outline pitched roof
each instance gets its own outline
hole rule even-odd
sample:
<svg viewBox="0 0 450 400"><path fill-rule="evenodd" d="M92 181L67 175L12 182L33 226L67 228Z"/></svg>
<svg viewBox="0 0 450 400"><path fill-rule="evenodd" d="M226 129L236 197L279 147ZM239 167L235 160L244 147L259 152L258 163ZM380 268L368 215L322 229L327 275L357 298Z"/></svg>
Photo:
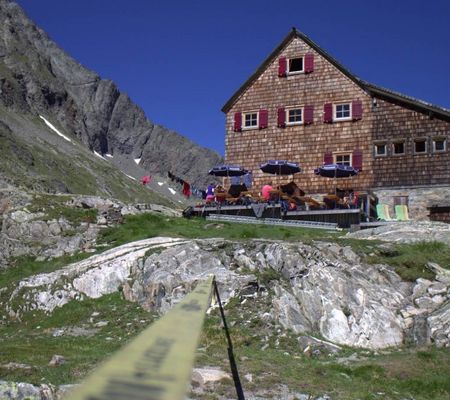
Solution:
<svg viewBox="0 0 450 400"><path fill-rule="evenodd" d="M361 79L351 72L304 34L299 31L295 28L293 28L283 40L255 71L222 107L223 112L228 112L234 103L240 96L260 75L265 70L269 64L273 62L286 45L294 38L299 38L312 48L340 71L369 95L419 112L428 114L431 117L435 117L450 122L450 110L401 94L397 92L374 85Z"/></svg>

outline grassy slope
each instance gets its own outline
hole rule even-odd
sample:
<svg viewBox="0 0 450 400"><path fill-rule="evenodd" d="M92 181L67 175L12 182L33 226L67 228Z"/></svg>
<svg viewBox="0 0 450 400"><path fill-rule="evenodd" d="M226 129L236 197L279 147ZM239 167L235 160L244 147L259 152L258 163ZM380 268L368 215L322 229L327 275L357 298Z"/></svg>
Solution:
<svg viewBox="0 0 450 400"><path fill-rule="evenodd" d="M21 322L11 322L0 328L0 379L16 381L25 381L36 384L47 383L57 384L70 383L76 381L83 377L100 362L120 348L125 342L138 333L153 320L153 316L136 305L122 299L120 292L97 299L88 299L82 302L74 301L54 311L50 316L46 316L39 312L27 314ZM90 337L78 336L65 336L53 337L54 331L59 328L81 327L87 329L97 329L97 333ZM68 362L56 368L47 365L54 354L63 355ZM15 368L10 370L3 366L9 362L20 362L33 367L28 370ZM100 321L108 321L108 326L96 328L95 324ZM97 317L92 317L93 312L99 313Z"/></svg>
<svg viewBox="0 0 450 400"><path fill-rule="evenodd" d="M125 176L121 171L107 162L96 157L74 139L73 144L73 152L69 157L63 153L55 146L41 140L27 141L14 134L0 124L0 146L2 153L0 160L0 172L11 181L14 185L28 189L53 192L63 183L71 193L102 196L116 199L126 202L145 202L170 206L175 206L169 200ZM26 117L11 116L10 112L0 108L0 117L14 118L19 125ZM33 122L37 130L42 129L42 122L36 117L27 117L27 124ZM28 126L23 122L23 126ZM61 127L57 128L64 131Z"/></svg>
<svg viewBox="0 0 450 400"><path fill-rule="evenodd" d="M273 390L276 394L276 385L283 384L288 386L290 390L317 395L327 393L334 399L418 399L450 399L450 353L449 349L430 348L421 350L406 348L395 349L376 352L346 348L337 355L322 354L309 357L305 356L297 341L298 336L292 332L278 331L279 327L261 322L256 316L260 308L269 308L270 304L261 299L248 299L246 303L235 302L227 307L227 323L229 323L239 370L244 387L247 391L262 390ZM197 366L210 365L219 366L228 372L227 347L218 315L208 317L202 336L197 358ZM231 382L225 381L214 391L232 397L234 389ZM347 365L339 362L340 358L350 357L354 360ZM249 373L254 378L251 383L242 378ZM214 395L207 394L201 399L216 399Z"/></svg>
<svg viewBox="0 0 450 400"><path fill-rule="evenodd" d="M450 350L432 348L420 351L408 348L378 353L347 348L339 357L357 353L358 359L347 366L338 363L335 356L321 355L311 358L305 357L297 343L297 336L291 332L278 331L279 327L263 323L256 317L258 310L271 308L267 298L250 299L243 305L237 298L226 307L241 375L249 373L253 375L253 383L243 382L246 391L272 387L282 382L298 392L319 394L328 393L335 399L369 399L376 398L399 399L441 399L450 398L450 388L448 378L450 374ZM29 370L0 368L0 378L8 380L21 380L35 383L50 382L55 384L76 382L102 360L121 346L129 338L135 335L154 317L136 306L121 299L120 293L98 299L71 303L57 310L50 316L34 313L27 314L22 322L9 322L0 327L0 366L10 362L21 362L33 367ZM347 240L338 233L309 229L210 223L199 219L190 220L166 217L159 214L146 214L138 216L128 216L124 225L104 231L100 242L113 246L135 240L159 235L197 238L220 237L236 240L246 240L250 238L264 238L308 242L315 239L333 241L351 246L368 261L389 263L408 272L410 278L430 272L424 268L424 261L433 260L444 266L450 264L450 250L448 246L434 243L396 246L389 251L377 249L377 243L365 241ZM197 364L219 366L229 371L224 336L216 313L207 318L198 354ZM17 260L17 267L0 274L0 287L11 286L22 277L39 272L55 270L68 262L86 256L81 254L73 258L40 263L26 259ZM52 337L54 328L73 326L91 328L99 320L111 322L92 337ZM67 363L57 368L50 368L47 364L53 354L60 354L67 358ZM225 381L214 393L234 394L231 382ZM279 277L265 272L257 278L270 286L270 281ZM218 398L211 393L203 395L204 400ZM101 314L91 322L91 315L95 310ZM266 350L261 349L265 343L270 344ZM29 351L39 347L39 352ZM372 395L377 392L385 395Z"/></svg>

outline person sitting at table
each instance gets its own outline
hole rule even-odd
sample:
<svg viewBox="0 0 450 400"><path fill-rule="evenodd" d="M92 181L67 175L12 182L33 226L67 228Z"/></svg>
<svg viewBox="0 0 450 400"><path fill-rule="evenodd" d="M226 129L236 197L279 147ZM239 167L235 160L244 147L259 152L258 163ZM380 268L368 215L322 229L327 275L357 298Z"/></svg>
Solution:
<svg viewBox="0 0 450 400"><path fill-rule="evenodd" d="M358 208L358 193L351 191L346 199L346 203L348 207L349 208L353 209Z"/></svg>
<svg viewBox="0 0 450 400"><path fill-rule="evenodd" d="M218 185L215 189L214 194L215 192L215 200L220 203L224 202L226 197L226 192L222 185Z"/></svg>
<svg viewBox="0 0 450 400"><path fill-rule="evenodd" d="M270 199L271 194L269 193L273 190L272 183L271 181L270 181L262 187L261 194L263 198L267 201L271 200Z"/></svg>
<svg viewBox="0 0 450 400"><path fill-rule="evenodd" d="M205 199L207 203L214 201L215 198L214 193L215 185L212 183L207 187L206 192L206 197Z"/></svg>

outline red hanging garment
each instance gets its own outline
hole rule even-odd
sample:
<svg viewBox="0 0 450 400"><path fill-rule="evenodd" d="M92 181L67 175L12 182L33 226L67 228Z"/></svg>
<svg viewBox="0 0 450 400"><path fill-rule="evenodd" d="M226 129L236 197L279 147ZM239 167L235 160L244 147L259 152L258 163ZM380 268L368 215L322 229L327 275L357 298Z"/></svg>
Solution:
<svg viewBox="0 0 450 400"><path fill-rule="evenodd" d="M183 190L182 188L183 195L189 198L191 196L190 185L190 184L184 181L183 184Z"/></svg>
<svg viewBox="0 0 450 400"><path fill-rule="evenodd" d="M143 176L141 179L141 183L144 185L146 185L150 183L151 179L151 177L147 175L148 176Z"/></svg>

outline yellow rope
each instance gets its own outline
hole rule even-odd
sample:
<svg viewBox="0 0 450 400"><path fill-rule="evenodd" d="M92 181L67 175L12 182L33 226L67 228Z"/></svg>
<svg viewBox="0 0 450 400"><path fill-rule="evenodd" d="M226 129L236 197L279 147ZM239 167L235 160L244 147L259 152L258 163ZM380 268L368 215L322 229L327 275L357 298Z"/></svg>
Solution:
<svg viewBox="0 0 450 400"><path fill-rule="evenodd" d="M206 311L210 304L214 277L210 276L207 280L198 284L195 290L187 296L164 316L151 325L85 380L83 384L75 390L67 399L74 400L133 400L183 400L191 375L195 354L204 320Z"/></svg>

